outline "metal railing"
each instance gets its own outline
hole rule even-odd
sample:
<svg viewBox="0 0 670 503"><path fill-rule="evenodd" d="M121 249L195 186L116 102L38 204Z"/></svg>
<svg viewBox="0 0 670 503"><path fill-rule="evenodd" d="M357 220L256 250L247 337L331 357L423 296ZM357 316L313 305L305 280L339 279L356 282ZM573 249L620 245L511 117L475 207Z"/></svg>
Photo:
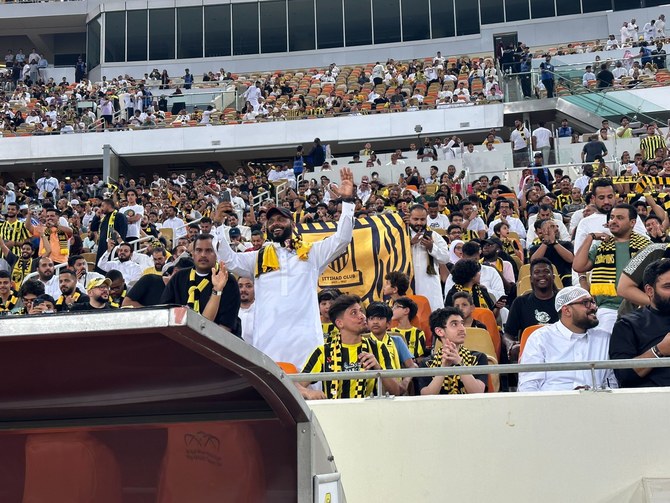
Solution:
<svg viewBox="0 0 670 503"><path fill-rule="evenodd" d="M286 375L292 382L304 382L341 381L360 379L377 379L377 397L383 396L381 380L388 378L407 378L463 375L502 374L537 372L590 371L592 383L591 390L596 391L610 388L601 388L597 386L596 370L614 369L633 369L670 367L670 358L656 358L644 359L639 358L635 359L607 360L597 360L578 362L490 365L403 369L393 370L371 370L343 372L302 373Z"/></svg>

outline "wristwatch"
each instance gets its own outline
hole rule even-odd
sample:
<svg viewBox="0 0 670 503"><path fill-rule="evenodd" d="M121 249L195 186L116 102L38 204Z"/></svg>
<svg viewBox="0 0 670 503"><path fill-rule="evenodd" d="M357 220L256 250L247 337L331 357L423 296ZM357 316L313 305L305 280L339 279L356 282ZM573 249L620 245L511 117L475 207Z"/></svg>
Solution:
<svg viewBox="0 0 670 503"><path fill-rule="evenodd" d="M222 291L212 290L212 295L216 296L220 296L222 295Z"/></svg>

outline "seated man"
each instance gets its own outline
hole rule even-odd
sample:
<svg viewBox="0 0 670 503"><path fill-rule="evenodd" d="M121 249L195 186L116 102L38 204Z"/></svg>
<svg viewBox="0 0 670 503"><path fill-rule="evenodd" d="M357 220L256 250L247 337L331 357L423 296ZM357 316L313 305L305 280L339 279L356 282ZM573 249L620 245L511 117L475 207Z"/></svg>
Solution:
<svg viewBox="0 0 670 503"><path fill-rule="evenodd" d="M110 287L112 283L112 280L108 278L97 278L89 282L87 289L87 294L90 300L86 303L76 303L71 307L71 311L91 311L113 309L109 302L110 294Z"/></svg>
<svg viewBox="0 0 670 503"><path fill-rule="evenodd" d="M487 330L486 325L472 317L475 307L473 299L471 294L465 291L461 291L455 293L452 297L453 306L461 311L465 328L479 328Z"/></svg>
<svg viewBox="0 0 670 503"><path fill-rule="evenodd" d="M392 369L391 357L386 346L370 338L363 338L362 334L367 331L367 321L359 296L342 295L333 301L329 311L331 320L341 333L314 350L303 367L302 373L339 372L370 370ZM376 386L376 378L356 379L338 381L322 381L322 392L317 392L307 389L308 383L298 383L304 398L319 399L364 398L374 393ZM398 396L399 390L398 380L388 378L382 380L383 391Z"/></svg>
<svg viewBox="0 0 670 503"><path fill-rule="evenodd" d="M486 264L481 264L481 275L478 283L486 287L487 291L492 297L495 303L501 297L505 295L504 285L500 275L496 269ZM462 260L471 260L479 262L481 257L481 250L480 246L477 242L471 241L463 244L462 249ZM454 280L450 274L445 283L445 298L454 285Z"/></svg>
<svg viewBox="0 0 670 503"><path fill-rule="evenodd" d="M662 259L651 262L644 271L642 282L645 294L649 300L649 305L621 318L615 323L609 349L609 359L658 358L670 356L670 295L670 260ZM653 368L627 369L616 370L615 374L621 387L664 387L670 385L670 368L666 367Z"/></svg>
<svg viewBox="0 0 670 503"><path fill-rule="evenodd" d="M559 291L555 300L555 307L559 317L559 321L541 328L532 333L527 342L520 360L521 364L604 360L608 359L610 335L608 331L596 328L599 323L596 313L597 309L595 300L587 290L576 286L569 286ZM518 391L554 391L580 389L588 389L594 385L598 388L618 387L612 369L595 370L595 384L590 370L572 371L520 372Z"/></svg>
<svg viewBox="0 0 670 503"><path fill-rule="evenodd" d="M111 238L108 242L108 250L100 258L98 262L98 267L105 272L116 270L120 271L127 282L131 286L142 276L143 268L139 265L131 260L133 254L133 250L131 245L125 242L118 245L117 252L117 259L110 260L111 255L116 245Z"/></svg>
<svg viewBox="0 0 670 503"><path fill-rule="evenodd" d="M466 333L461 312L452 306L435 310L430 317L430 326L433 333L433 337L441 341L442 345L424 365L430 368L464 366L487 365L487 358L485 354L469 350L463 346ZM422 395L483 393L486 389L487 374L463 375L424 377L416 379L416 388Z"/></svg>
<svg viewBox="0 0 670 503"><path fill-rule="evenodd" d="M518 357L520 337L526 328L538 324L554 323L559 320L555 305L555 295L554 276L551 262L545 258L541 258L532 261L530 265L530 279L532 291L515 299L511 306L503 336L503 342L506 349L501 356L501 363L504 359L506 353L510 362L516 362Z"/></svg>
<svg viewBox="0 0 670 503"><path fill-rule="evenodd" d="M61 294L55 302L55 307L58 312L65 312L70 311L75 304L89 303L89 297L78 289L76 272L71 269L66 269L64 268L59 271L59 285L61 292Z"/></svg>

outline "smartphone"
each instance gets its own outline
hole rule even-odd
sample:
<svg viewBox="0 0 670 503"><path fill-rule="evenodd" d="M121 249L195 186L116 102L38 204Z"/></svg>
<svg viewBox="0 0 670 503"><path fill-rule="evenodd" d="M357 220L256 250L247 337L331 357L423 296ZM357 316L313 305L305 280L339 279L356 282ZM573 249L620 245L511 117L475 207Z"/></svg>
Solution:
<svg viewBox="0 0 670 503"><path fill-rule="evenodd" d="M499 298L498 297L498 302L505 302L506 304L508 297L507 295L506 295L504 295Z"/></svg>
<svg viewBox="0 0 670 503"><path fill-rule="evenodd" d="M223 191L221 194L221 201L224 202L230 202L231 200L231 195L229 191Z"/></svg>

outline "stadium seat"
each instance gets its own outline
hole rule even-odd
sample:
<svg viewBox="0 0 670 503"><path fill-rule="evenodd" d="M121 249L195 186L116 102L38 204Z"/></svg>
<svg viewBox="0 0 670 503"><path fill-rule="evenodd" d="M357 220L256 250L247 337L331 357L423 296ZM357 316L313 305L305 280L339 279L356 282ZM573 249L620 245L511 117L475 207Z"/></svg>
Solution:
<svg viewBox="0 0 670 503"><path fill-rule="evenodd" d="M297 368L293 363L287 362L276 362L277 365L287 374L295 374L299 373L298 369Z"/></svg>
<svg viewBox="0 0 670 503"><path fill-rule="evenodd" d="M492 311L486 308L475 307L472 315L473 319L477 320L486 325L488 333L491 339L495 349L495 355L498 360L500 359L501 343L500 332L494 315Z"/></svg>
<svg viewBox="0 0 670 503"><path fill-rule="evenodd" d="M26 469L24 487L23 503L51 503L56 502L79 503L121 503L123 499L120 470L114 454L105 444L86 432L68 433L30 434L26 441Z"/></svg>
<svg viewBox="0 0 670 503"><path fill-rule="evenodd" d="M545 325L542 324L536 324L538 325L533 325L526 328L522 333L520 342L519 355L519 361L521 360L521 356L524 348L529 337L534 331Z"/></svg>
<svg viewBox="0 0 670 503"><path fill-rule="evenodd" d="M417 295L406 295L416 303L418 308L417 315L411 321L412 325L417 327L424 331L426 342L428 348L432 347L432 333L429 322L429 318L432 311L428 300L425 296Z"/></svg>
<svg viewBox="0 0 670 503"><path fill-rule="evenodd" d="M467 349L478 351L486 354L495 357L496 351L488 331L480 328L470 327L466 327L466 335L464 345Z"/></svg>

